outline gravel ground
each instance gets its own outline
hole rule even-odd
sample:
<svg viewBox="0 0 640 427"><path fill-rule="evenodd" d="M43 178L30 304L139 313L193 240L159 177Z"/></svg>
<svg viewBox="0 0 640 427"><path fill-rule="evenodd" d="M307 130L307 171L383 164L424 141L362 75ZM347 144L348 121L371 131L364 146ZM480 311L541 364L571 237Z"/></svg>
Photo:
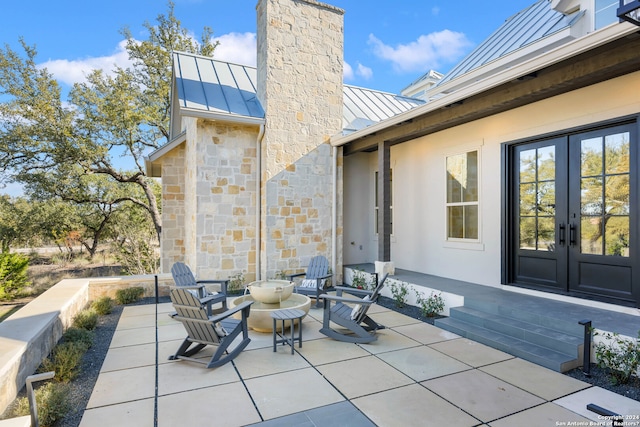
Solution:
<svg viewBox="0 0 640 427"><path fill-rule="evenodd" d="M77 427L81 421L84 410L88 402L111 341L114 332L123 308L122 306L115 306L111 314L100 317L99 323L95 331L94 344L85 354L82 361L81 374L72 383L72 391L69 397L74 409L63 419L55 427ZM636 377L628 384L615 386L611 384L607 372L593 364L591 370L591 377L586 377L581 368L570 371L567 375L617 393L635 400L640 401L640 380ZM420 309L414 306L408 306L398 309L391 298L381 297L377 302L383 306L403 313L414 318L433 324L433 318L428 318L421 315ZM147 298L142 300L137 304L151 304L155 302L155 298ZM160 302L167 302L169 298L163 298ZM25 395L23 390L20 395Z"/></svg>

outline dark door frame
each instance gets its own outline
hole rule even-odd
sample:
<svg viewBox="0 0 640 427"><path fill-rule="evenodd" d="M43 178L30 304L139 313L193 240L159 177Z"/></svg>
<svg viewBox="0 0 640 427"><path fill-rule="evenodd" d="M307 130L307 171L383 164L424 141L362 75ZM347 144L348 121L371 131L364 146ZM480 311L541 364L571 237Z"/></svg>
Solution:
<svg viewBox="0 0 640 427"><path fill-rule="evenodd" d="M516 146L533 143L560 137L567 137L571 135L621 125L633 125L635 140L635 147L632 140L630 167L636 170L636 189L630 196L631 209L636 211L636 218L640 213L640 201L638 197L640 190L640 132L640 115L632 115L550 133L533 137L506 142L501 145L501 284L510 285L583 298L590 299L622 305L640 307L640 268L636 267L633 277L633 297L636 301L627 301L605 296L596 296L573 292L567 287L567 291L522 283L516 283L514 267L517 248L512 231L512 223L516 210L514 198L514 183L512 179L514 163L513 153ZM640 235L639 226L630 236L636 247L632 252L634 266L640 266L639 242Z"/></svg>

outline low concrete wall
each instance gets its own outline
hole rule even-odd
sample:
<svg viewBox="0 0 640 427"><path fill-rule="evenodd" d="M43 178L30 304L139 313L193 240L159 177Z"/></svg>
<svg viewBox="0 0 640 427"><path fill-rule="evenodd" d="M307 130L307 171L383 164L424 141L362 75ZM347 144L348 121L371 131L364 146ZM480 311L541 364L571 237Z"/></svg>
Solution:
<svg viewBox="0 0 640 427"><path fill-rule="evenodd" d="M4 321L0 323L0 413L3 413L12 402L25 384L26 378L34 373L44 358L48 356L64 332L72 323L74 316L87 306L89 302L105 295L115 298L116 290L124 288L138 286L145 288L145 297L155 296L155 275L150 275L98 278L72 279L62 280ZM159 296L168 295L169 288L174 284L170 274L158 275Z"/></svg>

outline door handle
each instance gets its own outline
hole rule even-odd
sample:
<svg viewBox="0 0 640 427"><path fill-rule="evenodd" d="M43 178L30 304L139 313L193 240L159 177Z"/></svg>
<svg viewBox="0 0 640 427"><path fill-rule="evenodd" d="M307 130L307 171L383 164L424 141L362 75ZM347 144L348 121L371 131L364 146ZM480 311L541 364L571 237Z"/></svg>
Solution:
<svg viewBox="0 0 640 427"><path fill-rule="evenodd" d="M576 227L574 223L570 223L572 224L569 224L569 245L573 246L576 245Z"/></svg>
<svg viewBox="0 0 640 427"><path fill-rule="evenodd" d="M565 234L566 228L564 223L558 225L559 243L559 245L564 245L566 241L565 238L566 237Z"/></svg>

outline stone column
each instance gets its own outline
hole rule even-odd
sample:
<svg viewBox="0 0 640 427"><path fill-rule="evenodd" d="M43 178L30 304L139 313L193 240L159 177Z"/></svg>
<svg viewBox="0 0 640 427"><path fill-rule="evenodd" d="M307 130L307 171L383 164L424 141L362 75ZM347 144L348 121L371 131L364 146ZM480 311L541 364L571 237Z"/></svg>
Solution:
<svg viewBox="0 0 640 427"><path fill-rule="evenodd" d="M310 0L260 0L257 7L258 31L258 96L265 110L266 123L261 155L262 159L261 194L262 278L270 278L279 273L290 273L303 270L311 256L324 255L331 260L331 221L333 182L332 175L333 153L327 140L342 129L343 17L344 11L329 5Z"/></svg>

